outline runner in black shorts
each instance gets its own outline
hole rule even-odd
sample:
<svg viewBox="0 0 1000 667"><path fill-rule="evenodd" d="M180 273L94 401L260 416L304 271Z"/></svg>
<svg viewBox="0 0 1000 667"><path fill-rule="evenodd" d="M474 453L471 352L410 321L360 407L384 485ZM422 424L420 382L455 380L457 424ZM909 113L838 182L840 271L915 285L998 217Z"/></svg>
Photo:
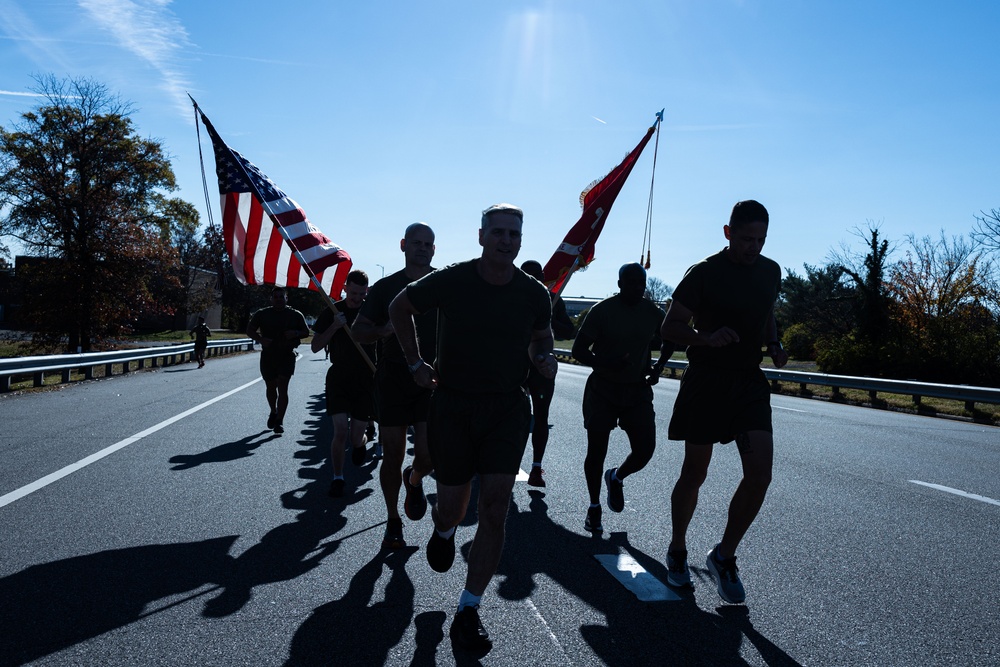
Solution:
<svg viewBox="0 0 1000 667"><path fill-rule="evenodd" d="M601 476L608 449L611 431L619 425L628 436L631 451L619 467L608 469L604 475L608 493L607 502L611 511L620 512L624 509L623 481L630 475L643 469L651 459L655 448L655 418L652 386L658 382L662 369L673 348L663 346L657 363L652 365L650 357L651 345L660 343L658 333L664 314L660 308L645 298L646 272L640 264L632 263L619 268L619 293L594 305L581 325L572 349L574 358L593 369L586 385L583 401L584 424L589 436L584 471L590 500L584 528L596 534L603 530L600 500Z"/></svg>
<svg viewBox="0 0 1000 667"><path fill-rule="evenodd" d="M527 484L531 486L545 487L546 483L543 477L544 471L541 466L548 439L549 431L548 416L555 385L554 378L546 378L533 366L524 384L531 398L532 419L531 426L532 456L532 465ZM552 317L551 324L554 339L572 339L575 335L575 327L566 312L565 305L560 297L552 294ZM528 260L521 264L521 270L543 283L543 269L540 263L534 260Z"/></svg>
<svg viewBox="0 0 1000 667"><path fill-rule="evenodd" d="M473 475L479 478L478 528L468 557L468 573L450 632L456 644L479 651L492 645L478 615L479 601L498 566L504 542L504 524L515 479L526 444L530 412L521 384L532 364L546 377L554 377L557 368L550 325L551 304L546 288L513 265L521 244L522 211L504 203L485 210L479 234L482 257L438 270L409 285L389 306L395 333L417 385L434 388L428 420L429 446L437 480L437 503L432 514L434 529L426 548L429 565L438 572L448 571L455 557L455 527L466 517ZM437 307L439 322L437 359L432 367L421 358L423 343L417 339L413 316Z"/></svg>
<svg viewBox="0 0 1000 667"><path fill-rule="evenodd" d="M426 224L418 222L408 226L400 243L405 260L404 268L378 281L373 285L354 325L355 337L364 342L381 341L376 378L376 396L384 458L379 471L380 484L387 510L387 522L382 547L397 549L406 546L398 503L401 483L405 489L404 511L408 518L415 521L421 519L426 511L427 504L421 480L433 470L427 446L427 416L431 391L415 383L394 334L389 315L389 303L409 284L434 270L431 265L435 247L433 230ZM418 337L429 362L433 363L436 346L437 312L433 309L416 317ZM405 457L407 430L413 426L414 459L401 473Z"/></svg>
<svg viewBox="0 0 1000 667"><path fill-rule="evenodd" d="M327 308L319 316L314 325L315 334L311 344L312 352L318 352L329 344L331 364L326 376L326 392L327 412L332 418L334 430L331 446L332 478L328 493L332 497L342 497L345 485L344 472L345 449L349 439L352 453L352 464L361 466L366 460L366 429L374 414L374 374L369 364L375 350L372 345L358 347L351 339L346 328L354 322L360 311L368 290L368 276L364 271L354 270L347 275L345 286L345 299L336 302L337 312Z"/></svg>
<svg viewBox="0 0 1000 667"><path fill-rule="evenodd" d="M284 432L283 421L288 403L288 385L295 368L296 356L295 349L310 332L301 312L288 307L287 291L282 287L274 287L270 298L271 306L255 311L249 321L246 333L248 337L261 344L260 371L266 387L266 397L270 410L266 426L279 434Z"/></svg>
<svg viewBox="0 0 1000 667"><path fill-rule="evenodd" d="M668 583L676 586L691 585L687 557L686 533L697 504L699 489L706 476L715 443L736 442L744 475L731 501L723 539L710 550L705 562L721 597L732 604L745 601L745 590L736 565L736 550L762 506L772 476L773 448L769 386L760 368L762 346L779 369L789 359L778 340L773 308L780 286L780 266L760 254L767 235L769 220L767 210L758 202L751 200L737 202L723 231L729 246L689 268L676 288L661 329L662 338L687 346L689 365L681 381L668 431L669 439L686 441L682 471L671 495L672 535L667 554Z"/></svg>

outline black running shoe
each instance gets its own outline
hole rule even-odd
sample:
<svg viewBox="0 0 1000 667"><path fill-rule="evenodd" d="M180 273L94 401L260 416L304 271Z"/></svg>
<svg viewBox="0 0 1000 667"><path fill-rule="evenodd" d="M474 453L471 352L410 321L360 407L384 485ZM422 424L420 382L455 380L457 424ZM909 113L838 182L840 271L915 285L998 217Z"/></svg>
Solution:
<svg viewBox="0 0 1000 667"><path fill-rule="evenodd" d="M402 477L405 491L404 504L404 511L409 520L418 521L425 515L427 508L427 501L422 488L422 484L415 486L410 483L410 475L413 469L412 466L408 466L403 470Z"/></svg>
<svg viewBox="0 0 1000 667"><path fill-rule="evenodd" d="M394 549L392 550L404 548L406 544L403 534L403 526L401 518L388 518L382 544L383 548Z"/></svg>
<svg viewBox="0 0 1000 667"><path fill-rule="evenodd" d="M278 434L283 434L284 432L283 424L281 422L277 422L273 428L273 431Z"/></svg>
<svg viewBox="0 0 1000 667"><path fill-rule="evenodd" d="M599 533L603 532L602 519L602 508L599 506L596 507L588 508L587 515L585 522L585 530L595 533Z"/></svg>
<svg viewBox="0 0 1000 667"><path fill-rule="evenodd" d="M270 430L274 429L274 428L277 423L277 416L276 412L272 411L269 415L267 421L267 428Z"/></svg>
<svg viewBox="0 0 1000 667"><path fill-rule="evenodd" d="M367 449L363 443L360 447L352 447L351 456L352 463L357 466L363 465L366 459Z"/></svg>
<svg viewBox="0 0 1000 667"><path fill-rule="evenodd" d="M472 651L492 649L492 642L480 619L477 607L467 606L456 614L450 629L450 637L461 648Z"/></svg>
<svg viewBox="0 0 1000 667"><path fill-rule="evenodd" d="M605 476L604 475L607 488L607 506L614 512L623 512L624 506L623 483L613 478L614 474L618 468L613 468L606 471Z"/></svg>
<svg viewBox="0 0 1000 667"><path fill-rule="evenodd" d="M331 481L330 486L328 490L328 496L337 498L342 497L344 493L345 481L344 479L335 479Z"/></svg>
<svg viewBox="0 0 1000 667"><path fill-rule="evenodd" d="M432 529L432 535L426 546L426 557L429 564L434 571L441 573L447 572L451 567L454 561L455 551L455 536L454 531L450 537L446 539L440 536L436 529Z"/></svg>

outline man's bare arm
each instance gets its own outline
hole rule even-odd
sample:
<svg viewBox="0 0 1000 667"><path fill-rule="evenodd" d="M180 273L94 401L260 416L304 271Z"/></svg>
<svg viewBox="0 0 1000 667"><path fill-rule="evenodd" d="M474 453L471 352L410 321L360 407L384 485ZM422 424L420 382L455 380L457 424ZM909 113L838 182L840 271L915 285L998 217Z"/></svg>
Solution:
<svg viewBox="0 0 1000 667"><path fill-rule="evenodd" d="M691 324L694 313L675 299L670 304L660 330L661 338L685 346L698 346L721 347L730 343L739 342L739 336L734 330L728 327L721 327L713 332L702 332L695 329Z"/></svg>

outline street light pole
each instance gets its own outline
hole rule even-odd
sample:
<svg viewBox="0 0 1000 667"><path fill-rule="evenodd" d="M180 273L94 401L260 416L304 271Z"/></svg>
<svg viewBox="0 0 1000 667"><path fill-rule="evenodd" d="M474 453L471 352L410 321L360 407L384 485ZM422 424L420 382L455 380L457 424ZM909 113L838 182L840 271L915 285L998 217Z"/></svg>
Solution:
<svg viewBox="0 0 1000 667"><path fill-rule="evenodd" d="M381 277L384 278L384 266L380 264L376 264L381 270Z"/></svg>

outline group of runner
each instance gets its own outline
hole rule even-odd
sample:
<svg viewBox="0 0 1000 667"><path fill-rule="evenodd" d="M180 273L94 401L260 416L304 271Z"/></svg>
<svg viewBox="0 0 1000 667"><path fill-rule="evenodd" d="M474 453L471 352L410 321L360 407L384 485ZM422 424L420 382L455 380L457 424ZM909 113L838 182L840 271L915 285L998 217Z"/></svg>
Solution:
<svg viewBox="0 0 1000 667"><path fill-rule="evenodd" d="M760 509L770 481L773 452L769 385L759 367L763 348L779 368L788 360L778 340L773 308L780 284L780 267L761 253L769 222L767 210L755 200L737 202L723 230L728 246L687 269L666 312L645 298L646 272L640 264L626 264L619 270L618 293L594 305L576 333L562 303L542 285L540 263L514 264L521 246L523 211L509 204L493 205L482 213L479 232L480 257L434 270L434 231L422 222L408 226L400 243L405 267L368 287L368 275L355 269L347 278L344 299L316 319L312 347L314 353L329 346L331 366L326 377L326 407L333 420L331 497L343 496L345 449L358 466L366 461L366 429L377 414L383 455L379 478L388 516L382 547L396 549L406 546L398 499L403 489L403 514L418 522L429 509L422 480L433 472L436 493L426 557L433 570L446 573L454 562L456 529L468 510L474 478L478 477L478 523L468 558L466 577L450 632L456 644L472 650L488 649L492 644L479 616L480 601L498 567L503 547L505 518L530 432L534 452L529 485L545 486L541 464L548 436L548 410L558 366L553 351L553 330L563 339L575 335L572 356L593 370L586 384L582 408L588 443L584 471L590 498L583 527L595 533L602 531L601 482L610 511L623 511L626 479L644 468L653 457L656 435L653 389L675 345L686 347L689 361L674 406L667 436L685 442L684 462L671 495L672 534L667 551L668 584L691 586L686 537L715 443L737 442L744 475L731 501L724 535L708 554L706 564L721 597L731 603L743 603L746 594L736 566L736 549ZM294 347L310 333L302 314L288 307L285 290L275 287L270 306L253 314L246 334L262 345L260 365L269 404L268 428L282 433L289 379L294 371ZM604 470L610 434L618 426L627 434L631 451L620 465ZM407 433L412 433L414 457L404 468ZM659 359L654 365L650 349L660 342Z"/></svg>

